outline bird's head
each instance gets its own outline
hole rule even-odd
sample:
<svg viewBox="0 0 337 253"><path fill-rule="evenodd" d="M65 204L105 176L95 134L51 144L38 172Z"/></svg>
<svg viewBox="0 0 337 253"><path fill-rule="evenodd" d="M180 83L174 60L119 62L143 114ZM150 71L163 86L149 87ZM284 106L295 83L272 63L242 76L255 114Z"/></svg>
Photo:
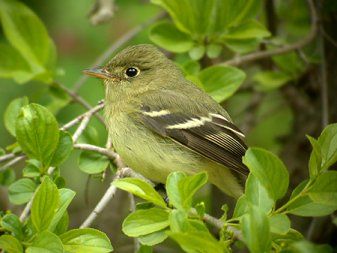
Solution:
<svg viewBox="0 0 337 253"><path fill-rule="evenodd" d="M177 68L173 62L169 59L153 45L143 44L141 45L132 46L123 50L119 53L108 63L105 66L84 70L84 73L88 75L103 79L107 90L134 90L136 89L143 90L148 86L158 86L167 84L166 80L176 77L181 76L181 71Z"/></svg>

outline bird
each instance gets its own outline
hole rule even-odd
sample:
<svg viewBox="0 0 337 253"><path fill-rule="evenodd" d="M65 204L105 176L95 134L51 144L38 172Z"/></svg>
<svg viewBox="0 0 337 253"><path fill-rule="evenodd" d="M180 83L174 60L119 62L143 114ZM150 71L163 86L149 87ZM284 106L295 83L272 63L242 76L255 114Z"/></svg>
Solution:
<svg viewBox="0 0 337 253"><path fill-rule="evenodd" d="M108 133L114 148L118 152L124 163L147 178L157 183L165 183L167 176L174 171L182 171L189 175L204 171L208 173L208 181L213 184L226 194L237 199L243 194L242 175L246 176L249 172L248 168L242 163L242 159L247 149L242 131L234 124L229 115L213 98L190 81L185 78L181 69L154 45L148 44L141 44L127 47L117 54L104 66L83 70L84 74L98 78L103 80L105 92L104 105L104 115Z"/></svg>

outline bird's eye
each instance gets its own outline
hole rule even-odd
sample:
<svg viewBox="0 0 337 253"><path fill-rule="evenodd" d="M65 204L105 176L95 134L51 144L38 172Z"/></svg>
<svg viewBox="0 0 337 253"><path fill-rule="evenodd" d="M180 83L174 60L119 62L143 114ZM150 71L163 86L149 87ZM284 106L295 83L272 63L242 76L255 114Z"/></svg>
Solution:
<svg viewBox="0 0 337 253"><path fill-rule="evenodd" d="M131 68L127 68L125 71L125 75L128 77L134 77L138 75L140 71L139 70L138 68L134 67L129 67Z"/></svg>

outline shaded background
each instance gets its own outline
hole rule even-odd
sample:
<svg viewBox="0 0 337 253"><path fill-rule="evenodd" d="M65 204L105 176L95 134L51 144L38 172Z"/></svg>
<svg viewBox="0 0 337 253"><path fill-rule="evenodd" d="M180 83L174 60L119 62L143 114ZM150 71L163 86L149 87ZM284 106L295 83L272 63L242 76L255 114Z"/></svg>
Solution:
<svg viewBox="0 0 337 253"><path fill-rule="evenodd" d="M337 56L336 45L337 30L334 28L337 21L336 1L316 1L325 35L321 33L317 39L305 49L310 51L310 59L302 59L293 63L291 57L285 60L289 65L290 71L294 72L295 78L279 89L267 92L259 90L253 75L263 69L276 69L275 63L268 59L250 63L241 67L247 74L247 79L238 92L224 103L235 122L247 133L248 144L263 147L279 154L290 170L291 176L291 189L307 176L307 164L311 148L304 134L318 137L325 123L322 118L322 60L326 65L328 96L329 122L337 122L337 96L336 66ZM81 76L81 71L91 65L97 57L121 36L131 29L161 12L160 8L145 1L136 0L116 1L117 8L111 21L95 27L89 21L88 14L94 2L87 0L77 1L61 0L55 1L31 0L24 1L44 22L57 47L59 72L58 81L71 89ZM298 40L308 33L310 22L306 1L290 0L266 0L263 7L262 17L271 33L291 42ZM88 176L79 171L77 163L79 153L76 149L61 169L61 173L66 180L67 186L77 192L76 196L69 209L71 227L78 227L90 212L109 184L110 174L102 184L99 177L88 180ZM50 96L47 85L32 81L24 85L19 85L10 80L0 79L0 115L3 115L5 108L12 99L28 95L31 102L36 102L46 105L56 113L58 121L63 124L85 111L79 104L71 103L60 110L62 99L58 100ZM128 194L118 191L117 195L104 212L95 222L95 226L109 235L116 252L131 252L133 241L120 232L122 220L129 212ZM292 225L315 242L336 244L336 228L332 225L330 217L316 219L312 222L309 218L297 218L292 220ZM206 200L208 211L218 217L221 213L220 205L227 201L231 208L233 203L216 189L207 186L201 194ZM106 140L106 129L94 118L82 137L83 141L104 147ZM90 104L94 105L103 98L103 87L98 79L89 79L79 92ZM0 146L5 147L15 141L0 123ZM150 43L147 28L126 44ZM163 245L157 247L158 252L180 252L173 242L168 241ZM11 206L6 198L6 188L1 188L1 209L9 209ZM17 176L21 176L21 172L17 170ZM209 64L204 60L203 65Z"/></svg>

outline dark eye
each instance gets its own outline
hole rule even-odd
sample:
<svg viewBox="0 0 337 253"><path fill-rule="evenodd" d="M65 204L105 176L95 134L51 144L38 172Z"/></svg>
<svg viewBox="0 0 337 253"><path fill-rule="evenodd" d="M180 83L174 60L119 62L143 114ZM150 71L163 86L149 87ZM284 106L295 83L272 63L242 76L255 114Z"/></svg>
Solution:
<svg viewBox="0 0 337 253"><path fill-rule="evenodd" d="M138 69L134 67L130 67L131 68L127 68L125 71L126 76L129 77L134 77L138 75L139 73L139 69Z"/></svg>

